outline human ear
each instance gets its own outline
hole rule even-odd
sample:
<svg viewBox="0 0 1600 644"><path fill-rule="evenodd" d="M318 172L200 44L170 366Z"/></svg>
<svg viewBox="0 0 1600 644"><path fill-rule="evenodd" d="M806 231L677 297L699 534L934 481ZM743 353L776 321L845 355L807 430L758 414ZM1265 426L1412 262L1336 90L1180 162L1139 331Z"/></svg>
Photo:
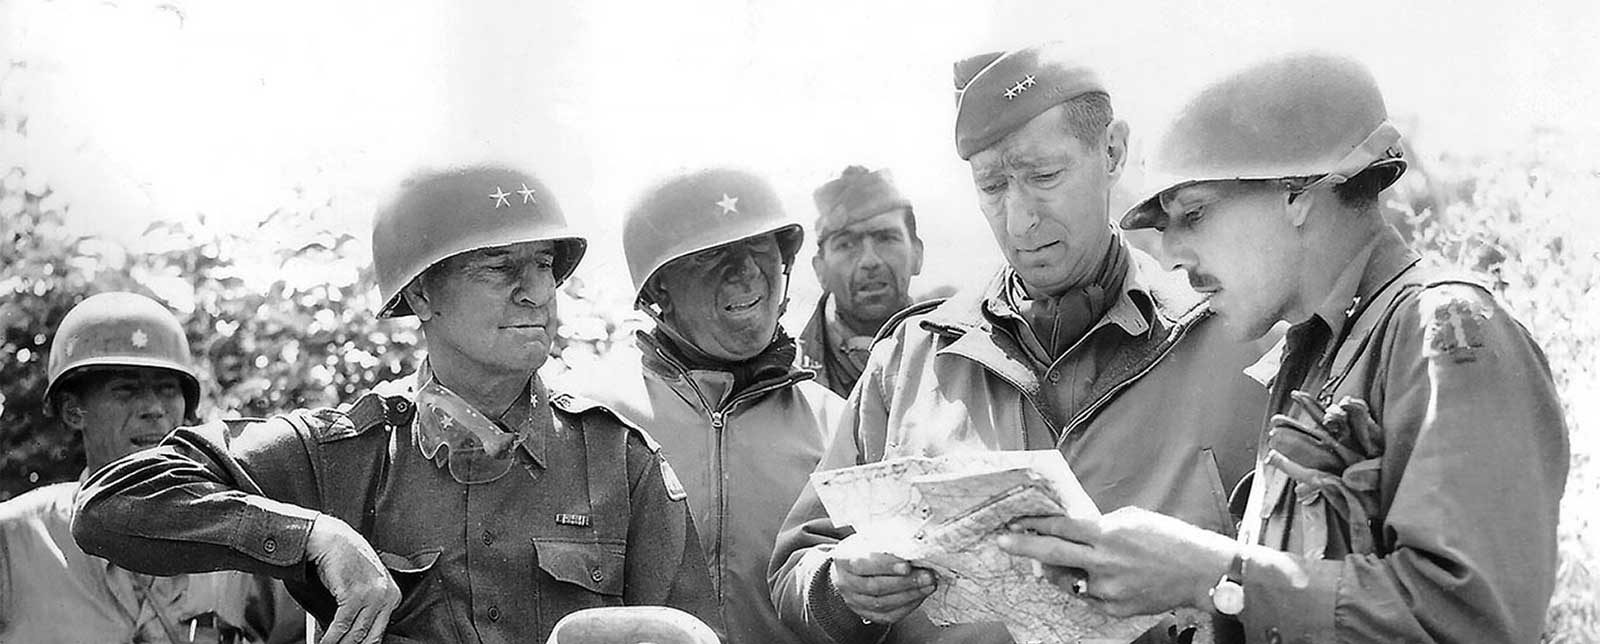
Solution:
<svg viewBox="0 0 1600 644"><path fill-rule="evenodd" d="M1128 142L1130 134L1130 129L1127 123L1121 120L1115 120L1107 126L1104 151L1106 156L1108 176L1114 180L1120 177L1126 165L1128 154Z"/></svg>
<svg viewBox="0 0 1600 644"><path fill-rule="evenodd" d="M431 319L433 312L430 305L428 295L423 285L424 277L420 276L402 289L401 294L407 304L420 321L427 321Z"/></svg>
<svg viewBox="0 0 1600 644"><path fill-rule="evenodd" d="M1309 218L1316 196L1314 191L1297 192L1285 191L1285 215L1289 223L1297 229L1302 227Z"/></svg>
<svg viewBox="0 0 1600 644"><path fill-rule="evenodd" d="M68 394L64 396L59 410L62 423L70 429L81 432L85 429L86 422L85 418L86 412L80 400L74 395Z"/></svg>

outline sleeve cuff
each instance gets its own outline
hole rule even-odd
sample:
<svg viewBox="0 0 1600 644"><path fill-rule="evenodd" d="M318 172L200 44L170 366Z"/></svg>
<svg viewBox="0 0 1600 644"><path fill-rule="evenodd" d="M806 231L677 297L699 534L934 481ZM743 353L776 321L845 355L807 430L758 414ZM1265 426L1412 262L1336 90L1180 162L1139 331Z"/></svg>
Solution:
<svg viewBox="0 0 1600 644"><path fill-rule="evenodd" d="M1277 556L1252 558L1245 576L1245 609L1239 616L1247 641L1312 643L1336 641L1335 618L1339 585L1344 572L1344 562L1339 560L1307 560L1282 553L1273 553Z"/></svg>
<svg viewBox="0 0 1600 644"><path fill-rule="evenodd" d="M831 582L831 560L820 566L812 579L808 594L807 606L813 622L829 637L836 642L853 644L880 642L888 635L890 625L869 624L846 605L838 591Z"/></svg>
<svg viewBox="0 0 1600 644"><path fill-rule="evenodd" d="M246 511L241 515L231 548L270 565L282 568L299 569L306 556L306 547L312 525L319 512L306 508L254 495L246 500Z"/></svg>

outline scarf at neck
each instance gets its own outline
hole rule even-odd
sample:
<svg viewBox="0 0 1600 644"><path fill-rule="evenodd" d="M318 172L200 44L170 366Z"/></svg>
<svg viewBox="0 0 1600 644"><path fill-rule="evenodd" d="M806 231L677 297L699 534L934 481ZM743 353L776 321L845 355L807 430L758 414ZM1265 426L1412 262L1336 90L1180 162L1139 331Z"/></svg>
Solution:
<svg viewBox="0 0 1600 644"><path fill-rule="evenodd" d="M1045 354L1039 357L1047 364L1057 359L1080 340L1109 309L1116 300L1129 270L1131 257L1121 237L1113 235L1099 272L1088 283L1073 287L1056 296L1029 298L1023 289L1019 278L1006 291L1012 307L1022 315L1032 333L1036 346L1029 349Z"/></svg>

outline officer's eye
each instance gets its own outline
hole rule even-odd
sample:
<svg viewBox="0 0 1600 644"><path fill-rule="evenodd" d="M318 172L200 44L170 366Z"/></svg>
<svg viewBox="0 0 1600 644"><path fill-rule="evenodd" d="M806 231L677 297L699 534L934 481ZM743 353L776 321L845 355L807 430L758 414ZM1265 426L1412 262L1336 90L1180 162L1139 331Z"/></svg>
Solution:
<svg viewBox="0 0 1600 644"><path fill-rule="evenodd" d="M1181 217L1182 222L1187 226L1192 226L1200 222L1204 215L1203 208L1198 207L1185 211Z"/></svg>
<svg viewBox="0 0 1600 644"><path fill-rule="evenodd" d="M1035 182L1042 183L1047 183L1056 180L1062 175L1062 171L1043 172L1034 174L1032 178Z"/></svg>

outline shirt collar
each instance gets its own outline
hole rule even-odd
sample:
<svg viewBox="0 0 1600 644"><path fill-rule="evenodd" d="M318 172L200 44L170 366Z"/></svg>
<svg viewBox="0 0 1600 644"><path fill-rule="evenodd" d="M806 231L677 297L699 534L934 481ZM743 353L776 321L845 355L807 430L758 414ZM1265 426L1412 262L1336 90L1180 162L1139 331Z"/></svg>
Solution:
<svg viewBox="0 0 1600 644"><path fill-rule="evenodd" d="M1115 325L1131 336L1141 336L1151 329L1154 312L1153 300L1140 275L1139 262L1130 262L1123 284L1110 308L1092 325L1087 333L1092 333L1104 326ZM1012 267L1006 266L1002 271L999 287L993 296L986 298L985 307L988 312L996 316L1017 321L1024 321L1020 311L1021 302L1028 300L1021 278ZM1140 301L1145 302L1149 306L1140 306Z"/></svg>
<svg viewBox="0 0 1600 644"><path fill-rule="evenodd" d="M1410 249L1392 228L1385 228L1358 251L1341 271L1328 295L1314 310L1314 315L1322 319L1332 333L1339 334L1351 317L1362 308L1365 302L1418 260L1418 255Z"/></svg>

